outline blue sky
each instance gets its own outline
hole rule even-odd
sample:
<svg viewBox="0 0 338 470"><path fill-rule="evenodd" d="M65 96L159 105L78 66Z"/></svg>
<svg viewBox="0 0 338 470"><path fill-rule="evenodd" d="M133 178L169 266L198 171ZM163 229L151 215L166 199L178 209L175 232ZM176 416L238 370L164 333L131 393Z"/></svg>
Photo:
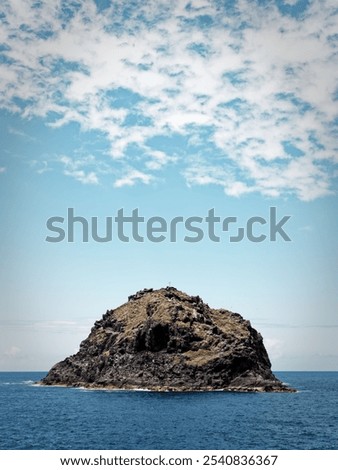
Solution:
<svg viewBox="0 0 338 470"><path fill-rule="evenodd" d="M338 14L334 1L214 1L138 2L84 1L28 2L14 0L2 2L0 13L0 102L1 144L0 157L1 218L0 241L0 370L42 370L75 351L95 320L142 287L160 287L170 284L189 293L201 295L211 306L228 308L244 315L263 335L275 370L337 370L338 356L337 283L337 127L338 119L337 38ZM144 217L205 216L212 207L220 217L235 216L242 222L253 216L267 217L271 206L277 207L279 216L292 215L286 229L292 241L229 243L225 237L219 244L207 240L194 244L184 243L181 236L177 243L123 243L115 239L110 243L46 243L48 217L66 215L68 207L73 207L77 216L98 217L103 231L105 218L116 214L121 207L129 214L137 206Z"/></svg>

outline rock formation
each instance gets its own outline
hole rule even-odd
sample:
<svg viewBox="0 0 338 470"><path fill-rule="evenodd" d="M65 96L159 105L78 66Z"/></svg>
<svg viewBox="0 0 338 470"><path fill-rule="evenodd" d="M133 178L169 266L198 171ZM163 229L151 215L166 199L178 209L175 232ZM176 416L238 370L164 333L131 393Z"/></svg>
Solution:
<svg viewBox="0 0 338 470"><path fill-rule="evenodd" d="M198 296L190 296L172 287L157 290L145 289L129 297L128 302L113 310L108 310L101 320L96 321L88 337L81 343L78 353L69 357L55 365L40 383L47 385L80 386L93 388L144 389L159 391L204 391L221 389L231 391L273 391L280 392L295 391L283 384L272 374L270 362L260 334L241 315L222 309L212 309Z"/></svg>

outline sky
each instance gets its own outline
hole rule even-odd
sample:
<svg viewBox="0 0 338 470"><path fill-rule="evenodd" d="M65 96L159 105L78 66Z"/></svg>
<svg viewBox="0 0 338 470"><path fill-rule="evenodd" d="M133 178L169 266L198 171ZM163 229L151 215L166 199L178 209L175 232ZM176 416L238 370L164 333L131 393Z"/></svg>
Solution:
<svg viewBox="0 0 338 470"><path fill-rule="evenodd" d="M0 370L45 370L74 352L104 312L125 302L128 296L143 288L173 286L192 295L200 295L211 307L228 309L242 314L263 336L274 370L338 370L338 247L337 243L338 83L338 10L335 0L239 0L151 1L67 0L45 1L3 0L0 9L0 220ZM168 233L162 242L132 240L129 226L129 243L119 240L115 223L111 242L99 243L92 238L91 219L97 217L98 233L104 237L106 218L115 217L121 208L128 217L136 207L144 219L161 216L168 224L176 217L202 217L203 240L191 244L183 239L189 234L182 224L178 225L176 241L170 241ZM83 242L79 222L72 241L48 242L45 237L57 235L46 227L49 218L62 217L66 233L68 209L89 221L89 242ZM209 240L205 218L211 208L219 218L236 217L238 222L223 232L218 226L219 242ZM262 217L268 224L254 223L254 236L267 235L261 242L253 242L245 235L240 242L229 241L253 217ZM278 220L290 216L283 227L290 241L277 234L274 241L270 236L270 207L276 208Z"/></svg>

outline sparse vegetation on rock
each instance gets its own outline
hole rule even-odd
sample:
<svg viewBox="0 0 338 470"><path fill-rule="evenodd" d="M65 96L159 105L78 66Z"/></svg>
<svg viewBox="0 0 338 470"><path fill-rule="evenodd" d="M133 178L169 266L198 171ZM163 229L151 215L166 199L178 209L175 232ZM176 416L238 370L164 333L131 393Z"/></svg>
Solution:
<svg viewBox="0 0 338 470"><path fill-rule="evenodd" d="M81 344L78 353L65 359L54 366L40 383L47 385L81 386L94 388L145 389L159 391L204 391L220 389L232 391L275 391L280 392L295 391L282 383L272 374L271 365L261 335L241 315L222 309L212 309L198 296L190 296L172 287L157 290L146 289L128 297L128 302L113 310L108 310L99 321L96 321L88 337Z"/></svg>

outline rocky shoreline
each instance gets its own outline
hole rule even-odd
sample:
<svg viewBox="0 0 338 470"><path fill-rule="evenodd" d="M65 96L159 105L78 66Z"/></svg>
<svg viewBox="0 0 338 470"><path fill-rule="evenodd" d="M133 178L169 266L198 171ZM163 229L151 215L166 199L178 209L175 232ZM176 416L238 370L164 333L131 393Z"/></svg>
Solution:
<svg viewBox="0 0 338 470"><path fill-rule="evenodd" d="M89 335L81 344L78 352L55 365L41 381L41 385L80 387L92 389L167 391L182 392L203 391L256 392L292 392L296 390L284 384L273 375L270 362L260 334L240 315L224 309L212 309L198 296L190 296L172 287L168 287L159 290L145 289L129 297L128 302L113 310L108 310L100 320L96 321Z"/></svg>

